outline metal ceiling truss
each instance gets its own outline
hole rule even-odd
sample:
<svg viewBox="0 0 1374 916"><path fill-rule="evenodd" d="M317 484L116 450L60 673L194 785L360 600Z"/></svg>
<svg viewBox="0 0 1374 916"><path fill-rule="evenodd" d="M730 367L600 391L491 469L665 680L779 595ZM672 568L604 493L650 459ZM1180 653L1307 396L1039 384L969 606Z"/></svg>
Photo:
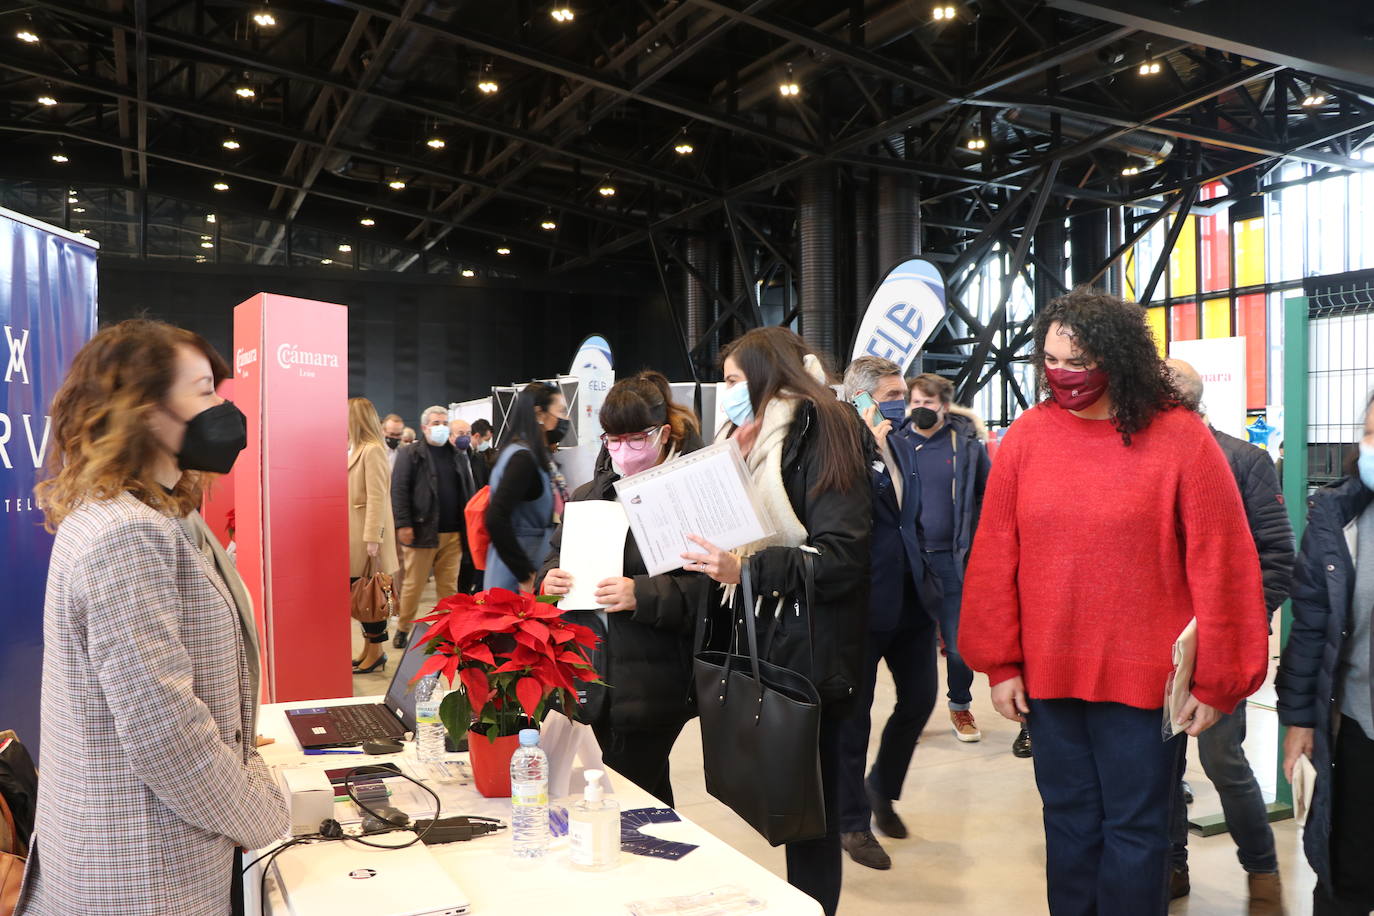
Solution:
<svg viewBox="0 0 1374 916"><path fill-rule="evenodd" d="M43 39L0 55L0 129L8 137L0 178L18 176L167 193L218 174L237 181L226 207L263 214L262 261L270 261L296 219L352 235L362 210L391 214L385 235L407 250L397 270L436 247L491 252L495 240L521 247L521 269L570 273L612 260L646 277L649 263L670 303L694 289L709 299L712 314L685 344L702 367L725 331L796 319L799 309L798 178L822 163L837 180L834 310L841 330L857 316L871 253L853 251L854 192L887 180L915 182L924 251L949 271L951 316L929 347L932 360L948 359L962 398L997 380L1018 403L1026 399L1011 371L1029 339L1028 322L1009 320L1012 284L1021 279L1042 297L1064 290L1062 223L1150 202L1154 213L1102 246L1106 262L1073 275L1103 281L1137 240L1173 213L1170 237L1141 299L1152 297L1173 241L1204 184L1291 160L1342 173L1374 168L1356 154L1374 132L1374 91L1346 80L1322 79L1323 102L1311 105L1312 74L1180 34L1166 36L1030 0L956 4L957 22L935 23L907 0L673 0L606 0L559 27L532 3L493 4L467 0L333 0L329 3L273 2L276 30L255 29L244 0L23 0L0 0L0 29L29 16ZM983 318L963 301L973 275L993 258L1002 258L1004 282ZM83 151L80 168L52 166L48 154L57 139ZM712 271L692 261L692 239L710 246ZM500 93L477 94L478 73L498 75ZM784 99L776 87L795 71L802 91ZM251 101L232 95L244 78L259 90ZM1135 72L1147 57L1164 65L1156 77ZM219 148L226 132L243 141L242 153ZM58 107L35 104L45 90L60 96ZM118 161L83 152L102 147L119 152ZM442 149L425 150L433 131L443 136Z"/></svg>

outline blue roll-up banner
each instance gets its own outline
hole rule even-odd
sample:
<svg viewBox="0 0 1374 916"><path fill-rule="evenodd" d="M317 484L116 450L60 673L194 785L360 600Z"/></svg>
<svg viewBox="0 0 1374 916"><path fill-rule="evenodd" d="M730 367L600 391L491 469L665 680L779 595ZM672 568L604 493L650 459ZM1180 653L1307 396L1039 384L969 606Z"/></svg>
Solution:
<svg viewBox="0 0 1374 916"><path fill-rule="evenodd" d="M52 537L43 530L43 517L32 496L51 445L49 407L73 357L95 331L97 298L96 243L0 208L0 331L3 335L4 374L0 377L0 532L0 708L0 729L13 729L36 757L39 750L39 697L42 661L44 596Z"/></svg>
<svg viewBox="0 0 1374 916"><path fill-rule="evenodd" d="M905 373L925 343L944 318L947 308L947 296L944 278L934 264L924 259L914 258L902 262L890 270L874 290L857 335L851 359L863 356L875 356L892 360Z"/></svg>

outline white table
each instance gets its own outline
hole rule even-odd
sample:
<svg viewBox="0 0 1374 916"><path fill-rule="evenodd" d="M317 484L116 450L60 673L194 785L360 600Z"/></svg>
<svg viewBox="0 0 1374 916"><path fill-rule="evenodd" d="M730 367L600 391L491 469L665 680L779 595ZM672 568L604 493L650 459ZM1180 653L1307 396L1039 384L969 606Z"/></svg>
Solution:
<svg viewBox="0 0 1374 916"><path fill-rule="evenodd" d="M768 902L767 913L779 916L820 916L820 904L685 817L680 823L650 826L647 831L665 839L693 844L700 847L676 862L622 853L620 867L603 873L577 871L569 864L565 838L557 841L543 860L518 860L512 856L509 829L470 841L428 847L470 899L474 916L499 916L503 914L556 913L560 916L612 916L629 913L624 905L630 901L698 893L724 885L736 885ZM263 706L258 731L276 742L259 749L269 766L314 766L329 769L390 761L412 774L416 760L412 743L401 754L305 756L285 717L285 709L383 700L379 697L360 697ZM462 814L495 817L509 824L511 810L510 799L485 799L471 786L431 782L443 802L443 817ZM614 797L623 810L661 806L655 798L612 771ZM286 916L289 912L275 886L275 870L268 880L268 897L263 915ZM247 911L255 914L260 871L255 867L245 879ZM282 855L310 855L309 848L296 847ZM576 799L558 799L552 803L570 807Z"/></svg>

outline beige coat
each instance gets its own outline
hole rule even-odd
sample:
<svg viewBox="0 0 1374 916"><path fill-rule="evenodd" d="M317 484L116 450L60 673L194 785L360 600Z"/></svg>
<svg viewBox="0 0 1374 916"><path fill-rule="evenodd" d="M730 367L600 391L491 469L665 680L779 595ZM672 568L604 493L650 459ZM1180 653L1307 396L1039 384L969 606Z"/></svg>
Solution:
<svg viewBox="0 0 1374 916"><path fill-rule="evenodd" d="M349 573L351 578L362 577L367 558L366 541L381 542L378 571L394 575L399 567L392 508L390 468L384 446L369 444L353 451L348 460L349 539L350 550Z"/></svg>

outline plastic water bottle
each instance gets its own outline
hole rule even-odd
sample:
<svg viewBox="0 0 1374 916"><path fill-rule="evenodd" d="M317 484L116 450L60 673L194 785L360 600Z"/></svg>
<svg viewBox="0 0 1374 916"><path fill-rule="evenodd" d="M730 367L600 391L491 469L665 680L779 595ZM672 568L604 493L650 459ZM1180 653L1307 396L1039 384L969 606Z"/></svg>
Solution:
<svg viewBox="0 0 1374 916"><path fill-rule="evenodd" d="M548 792L548 762L546 754L539 745L539 732L535 729L522 729L519 734L520 746L511 758L512 815L511 825L514 855L520 858L537 858L543 856L548 848L550 840Z"/></svg>
<svg viewBox="0 0 1374 916"><path fill-rule="evenodd" d="M424 677L415 687L416 697L416 737L418 757L421 762L430 763L443 761L445 753L445 730L439 715L439 707L445 692L440 686L438 674Z"/></svg>

